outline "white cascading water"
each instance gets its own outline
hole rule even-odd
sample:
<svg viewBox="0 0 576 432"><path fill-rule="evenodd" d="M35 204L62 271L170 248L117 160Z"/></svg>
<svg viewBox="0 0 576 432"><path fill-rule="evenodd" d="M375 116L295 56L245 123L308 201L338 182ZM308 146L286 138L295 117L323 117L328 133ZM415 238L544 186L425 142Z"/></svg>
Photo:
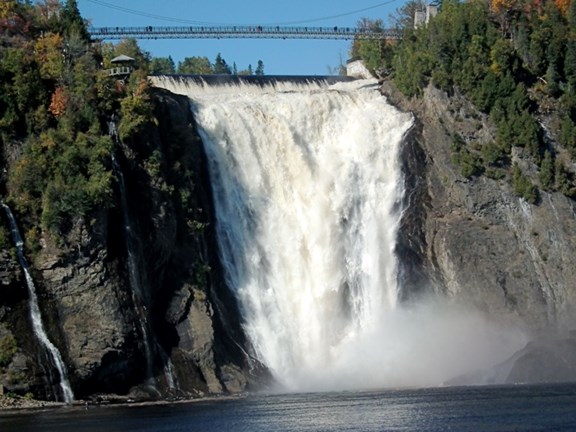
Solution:
<svg viewBox="0 0 576 432"><path fill-rule="evenodd" d="M379 92L376 82L371 80L333 84L280 82L268 87L240 83L210 86L186 78L152 77L153 85L189 97L208 159L214 198L220 254L228 285L235 291L242 309L244 327L257 358L267 366L285 390L327 390L368 388L405 385L436 385L460 373L503 360L503 351L517 349L512 335L486 324L482 317L466 311L449 310L434 304L409 310L397 307L398 285L398 262L394 252L400 219L404 184L398 156L402 141L414 118L393 108Z"/></svg>
<svg viewBox="0 0 576 432"><path fill-rule="evenodd" d="M242 86L205 87L191 83L185 88L176 88L177 81L155 84L190 96L209 161L218 223L217 232L228 283L237 293L244 314L245 328L257 355L283 384L291 388L299 387L320 371L335 367L350 341L360 333L371 331L383 311L393 309L397 300L397 262L394 251L403 187L398 157L401 139L412 124L412 117L391 107L370 82L339 83L330 87L320 84L279 84L274 87Z"/></svg>
<svg viewBox="0 0 576 432"><path fill-rule="evenodd" d="M29 300L30 316L34 333L39 342L49 355L59 374L59 385L63 401L70 404L75 398L68 379L67 370L61 355L57 347L50 341L44 328L35 287L30 271L28 263L24 255L23 242L14 216L10 208L6 204L2 203L10 224L11 235L15 245L18 259L23 270L29 294Z"/></svg>

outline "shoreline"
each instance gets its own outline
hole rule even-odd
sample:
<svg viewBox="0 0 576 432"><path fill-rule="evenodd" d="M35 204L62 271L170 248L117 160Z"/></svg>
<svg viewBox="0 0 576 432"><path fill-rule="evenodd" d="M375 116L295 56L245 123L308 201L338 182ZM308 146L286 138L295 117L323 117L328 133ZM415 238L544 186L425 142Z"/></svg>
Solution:
<svg viewBox="0 0 576 432"><path fill-rule="evenodd" d="M115 401L105 400L101 402L96 402L88 400L77 400L71 403L48 401L33 399L29 399L19 396L13 397L4 395L0 395L0 416L7 415L16 415L28 412L52 410L68 408L74 410L86 410L92 408L135 407L181 404L189 404L205 402L214 402L241 399L247 397L247 392L235 395L218 395L194 398L189 398L169 400L170 399L152 400L137 400Z"/></svg>

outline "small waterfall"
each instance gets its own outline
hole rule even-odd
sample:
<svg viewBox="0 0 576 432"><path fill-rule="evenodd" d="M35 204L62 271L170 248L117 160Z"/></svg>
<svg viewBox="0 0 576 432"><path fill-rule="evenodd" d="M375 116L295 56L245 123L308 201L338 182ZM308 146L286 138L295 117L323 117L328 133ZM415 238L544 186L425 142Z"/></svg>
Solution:
<svg viewBox="0 0 576 432"><path fill-rule="evenodd" d="M123 173L114 153L112 153L112 163L114 172L118 180L126 243L127 255L127 263L129 279L129 283L131 288L132 299L136 309L145 352L146 364L147 384L156 389L156 383L153 370L154 360L154 353L152 347L158 346L149 328L147 307L148 301L142 288L138 267L136 239L128 208L126 188ZM176 389L173 367L169 357L159 346L164 362L164 374L167 387L171 390ZM115 139L117 139L115 122L111 121L109 127L111 136Z"/></svg>
<svg viewBox="0 0 576 432"><path fill-rule="evenodd" d="M168 389L173 390L177 390L178 388L177 381L175 377L174 369L173 364L169 356L166 353L165 360L164 373L166 382Z"/></svg>
<svg viewBox="0 0 576 432"><path fill-rule="evenodd" d="M21 236L14 216L10 208L5 203L1 203L7 215L10 226L12 238L16 247L17 256L24 273L29 293L29 302L30 314L33 330L36 337L49 355L59 374L61 396L66 403L70 403L75 399L68 379L66 367L59 351L53 343L49 339L44 328L41 315L34 283L30 273L29 265L24 254L24 244Z"/></svg>

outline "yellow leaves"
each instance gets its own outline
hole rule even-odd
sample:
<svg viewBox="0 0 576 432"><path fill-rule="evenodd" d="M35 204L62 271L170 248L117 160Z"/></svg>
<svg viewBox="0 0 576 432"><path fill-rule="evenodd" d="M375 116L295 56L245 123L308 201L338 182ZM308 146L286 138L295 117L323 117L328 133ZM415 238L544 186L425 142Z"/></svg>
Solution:
<svg viewBox="0 0 576 432"><path fill-rule="evenodd" d="M62 74L64 66L63 39L59 34L48 33L36 41L34 48L35 58L40 67L40 73L43 79L54 79L59 78Z"/></svg>
<svg viewBox="0 0 576 432"><path fill-rule="evenodd" d="M10 35L25 34L29 31L30 22L23 19L22 12L22 6L17 0L0 0L0 33L6 33Z"/></svg>
<svg viewBox="0 0 576 432"><path fill-rule="evenodd" d="M518 4L518 0L491 0L491 8L493 12L498 13L505 12L510 9L514 7Z"/></svg>
<svg viewBox="0 0 576 432"><path fill-rule="evenodd" d="M19 174L21 174L15 177L21 177L21 175L23 172L26 168L26 167L29 163L29 161L27 157L25 156L23 156L16 164L14 168L15 172Z"/></svg>
<svg viewBox="0 0 576 432"><path fill-rule="evenodd" d="M54 148L56 145L56 143L53 136L49 134L43 133L41 136L41 146L46 149L50 150Z"/></svg>
<svg viewBox="0 0 576 432"><path fill-rule="evenodd" d="M3 0L0 4L0 20L4 20L7 19L12 18L16 10L16 6L17 4L15 0Z"/></svg>
<svg viewBox="0 0 576 432"><path fill-rule="evenodd" d="M150 84L148 80L146 79L141 79L137 84L136 88L134 92L134 96L140 98L147 98L148 96L148 92L150 88Z"/></svg>

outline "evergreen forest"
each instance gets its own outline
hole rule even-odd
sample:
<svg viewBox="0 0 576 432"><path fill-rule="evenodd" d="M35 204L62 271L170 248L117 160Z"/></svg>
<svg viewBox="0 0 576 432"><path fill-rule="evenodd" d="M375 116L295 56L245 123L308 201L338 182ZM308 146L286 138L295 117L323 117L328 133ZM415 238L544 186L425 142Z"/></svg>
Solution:
<svg viewBox="0 0 576 432"><path fill-rule="evenodd" d="M472 0L464 2L445 0L438 4L439 13L426 24L415 28L411 25L415 10L424 10L426 3L410 2L396 12L394 20L403 32L401 41L383 44L376 41L355 41L351 51L352 55L362 58L367 66L377 74L389 76L400 91L409 97L421 97L426 86L432 85L443 90L449 95L462 94L482 113L489 117L496 130L493 142L480 144L455 136L451 144L452 160L460 166L462 175L468 178L483 175L496 179L510 179L517 194L534 203L538 202L539 190L558 191L571 198L576 198L576 185L574 177L576 154L576 0ZM529 157L537 175L528 175L512 160L513 149L520 149ZM382 27L382 21L362 20L359 25L377 29Z"/></svg>

